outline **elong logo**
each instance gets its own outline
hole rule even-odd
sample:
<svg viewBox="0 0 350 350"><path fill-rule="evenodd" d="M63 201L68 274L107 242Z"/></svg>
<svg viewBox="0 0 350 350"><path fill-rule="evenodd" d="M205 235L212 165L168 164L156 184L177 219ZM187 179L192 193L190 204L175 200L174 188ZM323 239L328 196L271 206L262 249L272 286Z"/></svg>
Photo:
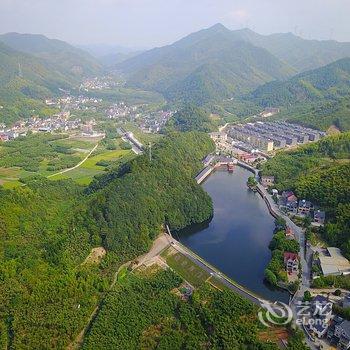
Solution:
<svg viewBox="0 0 350 350"><path fill-rule="evenodd" d="M258 313L258 317L261 323L267 327L271 327L271 325L284 325L288 324L292 321L293 317L293 313L290 307L282 302L276 302L272 304L264 302L262 306L264 310L260 310Z"/></svg>

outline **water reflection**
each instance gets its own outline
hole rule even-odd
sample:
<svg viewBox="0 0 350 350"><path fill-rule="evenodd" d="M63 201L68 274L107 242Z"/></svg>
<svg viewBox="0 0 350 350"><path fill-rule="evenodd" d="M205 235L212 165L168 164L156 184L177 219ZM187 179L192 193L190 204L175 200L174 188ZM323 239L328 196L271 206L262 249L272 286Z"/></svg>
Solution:
<svg viewBox="0 0 350 350"><path fill-rule="evenodd" d="M214 210L213 219L198 225L194 225L185 229L178 233L178 239L184 244L239 283L263 297L272 300L288 301L289 297L288 293L280 290L273 289L264 282L264 270L270 259L269 243L273 234L274 226L274 220L270 215L264 202L258 194L247 189L246 183L247 179L251 174L243 168L236 167L232 175L226 171L218 171L211 175L202 186L208 192L213 200Z"/></svg>

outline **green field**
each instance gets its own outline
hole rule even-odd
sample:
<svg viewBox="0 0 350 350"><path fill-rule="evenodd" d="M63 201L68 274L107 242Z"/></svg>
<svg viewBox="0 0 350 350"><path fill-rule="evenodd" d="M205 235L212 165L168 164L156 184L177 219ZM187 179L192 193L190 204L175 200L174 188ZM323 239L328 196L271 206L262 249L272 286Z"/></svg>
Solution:
<svg viewBox="0 0 350 350"><path fill-rule="evenodd" d="M99 175L104 171L102 170L96 170L84 169L79 167L79 168L73 170L65 173L56 175L52 177L50 177L50 180L73 179L72 180L81 185L88 185L92 180L95 175Z"/></svg>
<svg viewBox="0 0 350 350"><path fill-rule="evenodd" d="M48 176L57 173L62 170L73 167L86 157L87 153L93 148L98 141L97 139L85 139L77 137L68 137L68 135L48 134L36 134L23 138L19 138L11 142L5 143L0 146L0 184L6 188L10 188L20 185L19 180L35 175ZM95 174L87 174L90 176L94 176Z"/></svg>
<svg viewBox="0 0 350 350"><path fill-rule="evenodd" d="M170 267L184 279L195 287L198 287L205 283L210 276L210 274L202 269L191 260L170 246L168 249L164 251L161 255L166 261L167 265Z"/></svg>
<svg viewBox="0 0 350 350"><path fill-rule="evenodd" d="M100 170L104 170L103 166L96 165L96 163L103 160L110 161L115 161L119 159L120 159L128 154L130 154L130 150L111 150L109 151L104 149L104 151L103 152L96 155L93 155L82 164L81 168L87 169Z"/></svg>
<svg viewBox="0 0 350 350"><path fill-rule="evenodd" d="M68 147L73 149L84 150L88 151L92 148L93 148L96 143L96 139L84 139L76 137L72 137L72 138L63 139L61 140L53 141L52 144Z"/></svg>
<svg viewBox="0 0 350 350"><path fill-rule="evenodd" d="M68 179L68 178L72 179L76 182L81 185L88 185L92 180L94 176L104 173L106 168L105 166L102 166L95 164L101 161L117 162L125 158L130 157L133 153L128 150L107 150L102 146L97 149L98 154L90 156L81 166L77 168L62 174L59 174L50 178L51 180Z"/></svg>
<svg viewBox="0 0 350 350"><path fill-rule="evenodd" d="M86 138L78 136L74 136L51 134L36 134L4 144L0 146L0 185L10 188L20 185L20 180L35 175L50 177L51 180L66 179L70 178L82 185L88 185L96 175L102 174L108 169L134 157L134 153L130 150L125 150L121 149L121 144L122 140L119 138L102 140L94 138ZM153 135L143 134L135 126L133 130L142 141L151 140L155 141L159 139L160 135ZM98 141L100 145L94 152L82 165L75 169L59 174L62 171L72 168L85 158ZM112 146L117 149L106 149Z"/></svg>

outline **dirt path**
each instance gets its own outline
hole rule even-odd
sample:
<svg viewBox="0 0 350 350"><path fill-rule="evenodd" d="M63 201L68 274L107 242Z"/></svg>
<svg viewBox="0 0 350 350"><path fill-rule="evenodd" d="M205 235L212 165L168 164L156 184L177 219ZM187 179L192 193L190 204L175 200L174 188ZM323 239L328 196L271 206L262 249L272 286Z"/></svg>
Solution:
<svg viewBox="0 0 350 350"><path fill-rule="evenodd" d="M61 171L54 174L49 175L48 178L49 178L65 173L75 169L81 166L91 155L96 149L97 148L99 143L97 143L90 151L86 157L76 165L74 167L65 169Z"/></svg>
<svg viewBox="0 0 350 350"><path fill-rule="evenodd" d="M113 288L117 281L119 271L133 262L137 261L137 264L133 265L133 270L153 259L159 255L166 247L170 245L170 243L165 234L161 234L154 242L149 252L123 264L120 266L114 275L113 279L109 287L109 291ZM99 303L94 309L86 323L85 327L81 330L77 336L74 341L69 344L66 349L69 350L76 350L80 348L83 343L86 333L97 315L99 311L101 302L102 302L103 298L98 302Z"/></svg>

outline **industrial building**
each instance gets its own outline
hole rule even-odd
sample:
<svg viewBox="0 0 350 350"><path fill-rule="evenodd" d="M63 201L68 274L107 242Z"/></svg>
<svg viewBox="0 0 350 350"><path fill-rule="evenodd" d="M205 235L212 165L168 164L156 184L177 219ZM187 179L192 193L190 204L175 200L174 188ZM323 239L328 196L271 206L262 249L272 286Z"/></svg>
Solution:
<svg viewBox="0 0 350 350"><path fill-rule="evenodd" d="M242 126L234 126L230 128L229 132L229 136L237 140L242 141L251 145L254 147L266 152L272 151L274 148L274 141L260 134L259 133L249 129Z"/></svg>
<svg viewBox="0 0 350 350"><path fill-rule="evenodd" d="M298 125L284 122L257 122L253 123L249 123L231 126L228 130L228 135L232 138L246 143L262 151L269 152L276 149L295 146L299 144L303 144L316 141L326 135L323 132Z"/></svg>

